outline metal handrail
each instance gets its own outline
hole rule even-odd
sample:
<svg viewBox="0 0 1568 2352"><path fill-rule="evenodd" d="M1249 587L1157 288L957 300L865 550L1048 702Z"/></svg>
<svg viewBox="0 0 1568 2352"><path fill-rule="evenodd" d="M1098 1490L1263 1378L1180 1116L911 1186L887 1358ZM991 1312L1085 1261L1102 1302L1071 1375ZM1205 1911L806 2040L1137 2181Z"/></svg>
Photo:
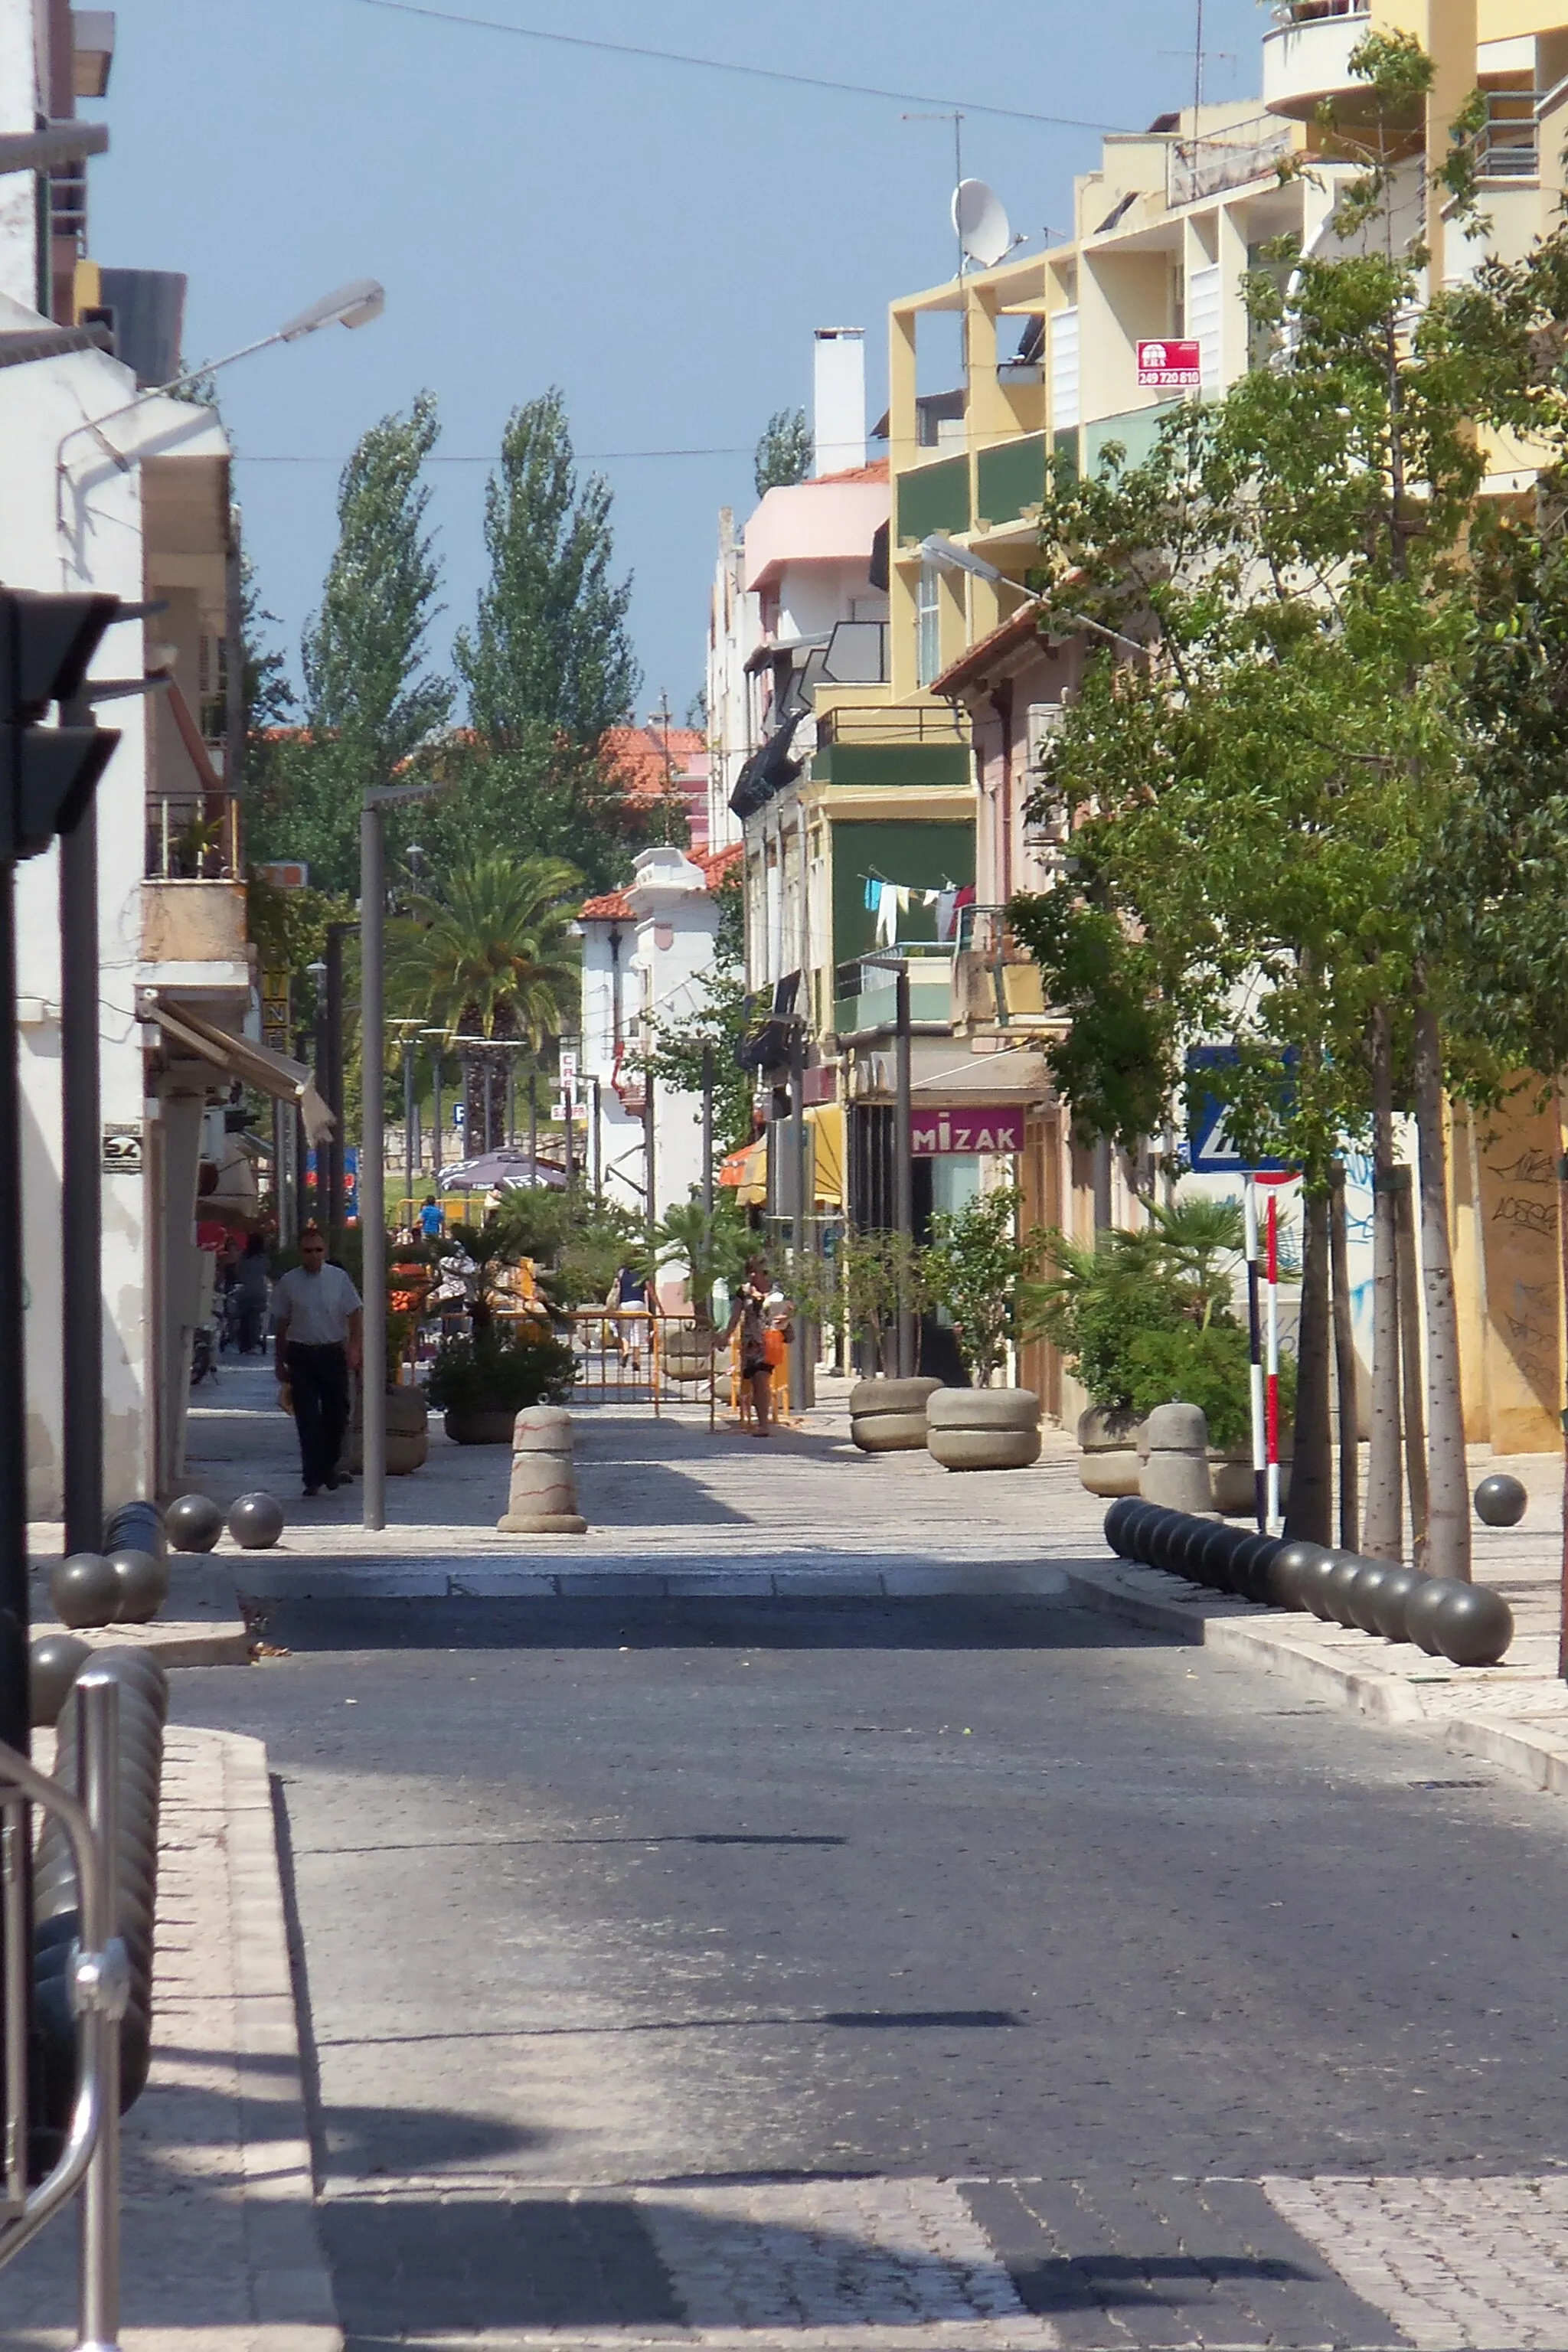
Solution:
<svg viewBox="0 0 1568 2352"><path fill-rule="evenodd" d="M89 1666L76 1678L79 1777L83 1804L17 1752L0 1743L0 1807L7 1815L4 1978L5 2013L5 2169L7 2187L21 2190L21 2210L0 2221L0 2267L12 2259L83 2184L79 2352L116 2352L120 2312L120 2029L130 1990L126 1947L114 1932L114 1890L110 1864L118 1816L119 1685L111 1673ZM27 1808L35 1804L58 1817L67 1833L78 1877L81 1937L73 1948L69 1969L72 2005L79 2021L77 2085L65 2146L58 2163L26 2193L28 2114L26 2032L32 1955L17 1930L26 1908L12 1891L28 1864Z"/></svg>

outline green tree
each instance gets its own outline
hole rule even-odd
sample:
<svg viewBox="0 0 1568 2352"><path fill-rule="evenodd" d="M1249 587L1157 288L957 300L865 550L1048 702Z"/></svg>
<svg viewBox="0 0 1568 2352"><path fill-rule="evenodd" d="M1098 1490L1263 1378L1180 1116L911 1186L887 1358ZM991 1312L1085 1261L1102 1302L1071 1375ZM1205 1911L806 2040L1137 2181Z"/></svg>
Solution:
<svg viewBox="0 0 1568 2352"><path fill-rule="evenodd" d="M930 1295L951 1313L960 1352L976 1385L987 1386L1005 1360L1008 1349L1028 1336L1027 1306L1030 1284L1040 1265L1046 1244L1043 1234L1020 1232L1021 1195L1010 1187L979 1196L957 1211L937 1211L931 1221L932 1239L922 1254L923 1284Z"/></svg>
<svg viewBox="0 0 1568 2352"><path fill-rule="evenodd" d="M739 876L731 875L720 883L716 895L720 908L712 961L697 977L697 1001L685 1014L659 1022L647 1064L656 1082L700 1097L709 1071L713 1086L713 1134L716 1157L749 1140L753 1128L753 1075L738 1065L735 1050L749 1026L743 971L743 898Z"/></svg>
<svg viewBox="0 0 1568 2352"><path fill-rule="evenodd" d="M302 642L303 728L298 735L273 742L250 826L253 856L307 858L320 887L349 889L357 877L360 804L364 789L385 782L449 716L455 688L426 667L427 633L438 612L439 569L425 519L430 493L421 473L439 432L433 396L421 393L406 415L387 415L361 438L340 479L337 505L340 537L324 583L321 606L308 623Z"/></svg>
<svg viewBox="0 0 1568 2352"><path fill-rule="evenodd" d="M812 436L804 408L780 410L770 416L756 446L753 462L755 488L759 499L773 487L791 486L805 480L810 473L813 452Z"/></svg>
<svg viewBox="0 0 1568 2352"><path fill-rule="evenodd" d="M472 1150L487 1149L504 1097L504 1058L463 1046L463 1039L510 1042L537 1053L548 1036L559 1034L574 1008L580 962L570 929L581 886L577 871L559 860L512 857L492 852L444 875L436 889L415 898L408 915L389 928L389 998L402 1012L452 1029L465 1066L468 1133Z"/></svg>
<svg viewBox="0 0 1568 2352"><path fill-rule="evenodd" d="M612 492L597 475L579 485L563 394L553 389L513 411L503 434L500 467L487 488L484 532L490 570L472 632L459 632L455 653L474 729L497 751L525 747L537 726L584 750L597 745L606 730L627 719L641 683L626 624L632 583L613 580Z"/></svg>
<svg viewBox="0 0 1568 2352"><path fill-rule="evenodd" d="M1151 462L1058 488L1046 519L1052 582L1082 566L1061 604L1148 641L1146 657L1112 663L1098 654L1057 744L1047 793L1077 815L1072 886L1016 913L1075 1024L1056 1066L1082 1130L1132 1138L1159 1131L1189 1042L1234 1035L1241 1055L1221 1084L1243 1143L1279 1150L1304 1168L1308 1198L1295 1513L1327 1445L1326 1261L1328 1165L1342 1136L1370 1131L1380 1178L1392 1168L1394 1103L1406 1087L1418 1121L1427 1354L1431 1565L1468 1573L1468 1522L1443 1132L1443 908L1464 884L1430 856L1471 749L1463 681L1476 613L1473 553L1497 520L1478 499L1485 469L1481 426L1517 407L1541 305L1508 270L1420 306L1422 248L1395 249L1386 206L1401 123L1430 79L1430 62L1407 37L1371 36L1352 62L1367 87L1366 171L1339 205L1343 250L1282 254L1289 273L1258 272L1247 289L1255 320L1274 336L1274 355L1213 409L1186 408L1167 425ZM1397 1549L1398 1425L1391 1199L1380 1182L1373 1447L1367 1548ZM1468 197L1468 113L1444 171L1461 212Z"/></svg>

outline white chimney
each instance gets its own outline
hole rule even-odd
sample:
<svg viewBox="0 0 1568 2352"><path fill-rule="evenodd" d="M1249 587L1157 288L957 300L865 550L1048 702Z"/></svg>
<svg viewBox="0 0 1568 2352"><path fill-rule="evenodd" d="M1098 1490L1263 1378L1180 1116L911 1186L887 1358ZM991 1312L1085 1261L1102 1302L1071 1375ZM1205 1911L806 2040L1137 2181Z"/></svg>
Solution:
<svg viewBox="0 0 1568 2352"><path fill-rule="evenodd" d="M816 330L814 370L814 474L818 477L865 466L866 460L865 373L864 329L837 328Z"/></svg>

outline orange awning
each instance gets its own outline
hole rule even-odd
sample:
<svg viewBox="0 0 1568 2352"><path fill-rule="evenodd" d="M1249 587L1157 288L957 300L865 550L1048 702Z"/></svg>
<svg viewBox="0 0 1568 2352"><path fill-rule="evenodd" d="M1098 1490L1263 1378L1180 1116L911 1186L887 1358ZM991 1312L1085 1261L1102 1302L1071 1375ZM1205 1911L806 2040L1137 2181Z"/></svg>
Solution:
<svg viewBox="0 0 1568 2352"><path fill-rule="evenodd" d="M766 1140L764 1137L732 1151L721 1161L716 1180L719 1184L735 1190L738 1204L743 1206L763 1206L766 1197Z"/></svg>

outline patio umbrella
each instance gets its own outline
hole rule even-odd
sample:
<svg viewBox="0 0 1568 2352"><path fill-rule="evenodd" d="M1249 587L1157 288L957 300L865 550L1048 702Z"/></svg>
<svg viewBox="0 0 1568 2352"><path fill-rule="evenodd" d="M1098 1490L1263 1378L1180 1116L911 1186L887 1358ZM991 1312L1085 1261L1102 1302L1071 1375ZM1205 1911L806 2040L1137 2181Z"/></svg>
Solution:
<svg viewBox="0 0 1568 2352"><path fill-rule="evenodd" d="M536 1161L525 1151L510 1148L501 1148L442 1170L441 1191L468 1192L533 1188L565 1189L564 1172L543 1160Z"/></svg>

